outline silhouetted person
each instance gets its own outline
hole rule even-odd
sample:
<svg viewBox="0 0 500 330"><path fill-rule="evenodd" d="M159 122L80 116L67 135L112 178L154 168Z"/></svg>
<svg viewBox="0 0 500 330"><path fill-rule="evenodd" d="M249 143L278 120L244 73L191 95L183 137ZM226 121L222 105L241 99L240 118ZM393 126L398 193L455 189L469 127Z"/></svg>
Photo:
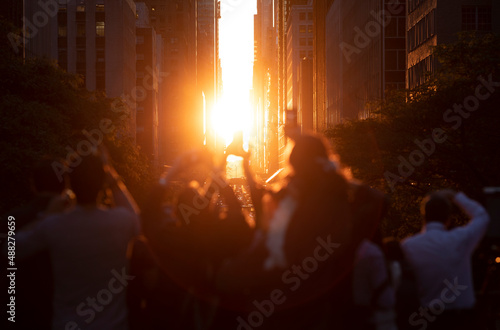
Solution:
<svg viewBox="0 0 500 330"><path fill-rule="evenodd" d="M53 282L51 266L48 249L45 249L24 260L17 260L17 266L20 271L16 272L16 327L24 329L51 329L52 310ZM52 213L57 213L69 206L69 202L63 194L67 184L66 180L59 180L52 168L53 158L44 158L36 163L33 168L30 180L34 197L29 203L7 214L14 217L17 231Z"/></svg>
<svg viewBox="0 0 500 330"><path fill-rule="evenodd" d="M408 320L411 325L417 327L426 325L428 329L474 329L473 311L475 300L471 266L471 257L474 250L486 232L489 221L489 216L485 209L477 202L468 198L464 193L445 190L433 193L426 197L422 204L422 212L424 223L422 231L418 234L403 241L402 247L406 257L415 274L421 306ZM449 229L453 203L461 209L470 217L470 222L465 226Z"/></svg>
<svg viewBox="0 0 500 330"><path fill-rule="evenodd" d="M211 323L215 316L217 306L215 302L216 294L213 283L214 275L227 258L234 256L249 245L252 232L241 211L241 205L231 188L219 174L213 172L206 182L213 182L205 192L192 181L189 186L184 188L176 195L175 202L167 206L163 205L168 190L173 186L172 181L195 167L200 166L212 172L211 156L196 152L181 156L161 180L161 184L154 187L142 216L144 231L147 240L136 248L145 250L149 249L149 253L137 254L137 275L143 281L134 283L133 297L131 303L134 307L134 327L138 329L155 329L163 327L174 329L206 329ZM224 217L211 200L217 195L223 199L227 209ZM137 303L142 300L146 307L142 308ZM150 272L157 275L153 278L149 277ZM142 283L142 287L137 287L137 283Z"/></svg>
<svg viewBox="0 0 500 330"><path fill-rule="evenodd" d="M395 309L396 303L396 293L399 277L399 271L391 262L385 252L380 224L380 219L373 217L372 223L367 223L361 228L357 228L356 230L365 232L365 239L360 243L356 253L355 264L353 274L353 302L356 307L352 316L353 328L361 330L397 330ZM385 215L385 206L381 216ZM372 233L374 227L376 232Z"/></svg>
<svg viewBox="0 0 500 330"><path fill-rule="evenodd" d="M260 229L256 234L252 249L229 264L221 273L219 281L221 288L230 295L239 296L239 306L247 306L243 310L237 311L231 320L233 329L248 329L257 327L261 329L307 329L332 328L343 329L338 316L343 313L342 306L351 294L351 286L342 284L352 266L355 251L350 248L351 228L351 213L348 194L349 184L336 164L330 158L330 153L327 145L321 137L311 135L295 136L296 141L289 158L292 173L283 183L282 189L276 193L269 191L264 197Z"/></svg>
<svg viewBox="0 0 500 330"><path fill-rule="evenodd" d="M85 329L127 329L127 311L125 301L126 288L133 278L129 276L126 252L129 241L139 233L139 225L136 213L138 211L133 200L111 165L107 164L103 156L96 153L83 157L81 163L72 169L70 176L71 187L76 197L77 206L67 212L42 219L31 228L17 233L17 257L21 259L33 255L47 248L50 253L54 277L54 297L53 302L54 312L52 329L80 328ZM116 207L110 208L102 207L99 202L105 187L105 182L112 191Z"/></svg>

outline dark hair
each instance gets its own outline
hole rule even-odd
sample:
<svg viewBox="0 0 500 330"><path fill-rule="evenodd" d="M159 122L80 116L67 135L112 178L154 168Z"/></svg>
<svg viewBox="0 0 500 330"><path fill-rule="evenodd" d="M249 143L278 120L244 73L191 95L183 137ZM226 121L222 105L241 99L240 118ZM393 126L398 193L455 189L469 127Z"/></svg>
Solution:
<svg viewBox="0 0 500 330"><path fill-rule="evenodd" d="M324 139L318 136L308 134L301 136L295 140L295 145L289 157L289 162L293 169L296 175L306 177L314 177L320 174L319 172L322 172L323 163L318 162L319 159L328 160L328 149L327 144Z"/></svg>
<svg viewBox="0 0 500 330"><path fill-rule="evenodd" d="M423 216L426 223L435 222L446 223L451 215L452 209L452 205L448 198L437 193L432 193L426 197L422 202L421 212Z"/></svg>
<svg viewBox="0 0 500 330"><path fill-rule="evenodd" d="M96 154L92 154L87 156L82 156L82 160L80 164L75 167L69 175L70 179L71 187L76 196L77 203L84 204L95 203L99 193L103 187L104 181L104 174L103 164L100 155Z"/></svg>
<svg viewBox="0 0 500 330"><path fill-rule="evenodd" d="M44 157L36 163L32 170L32 179L33 187L37 193L45 192L49 192L59 194L66 188L66 180L59 178L53 168L52 164L55 162L59 162L63 164L62 160L55 159L47 157Z"/></svg>

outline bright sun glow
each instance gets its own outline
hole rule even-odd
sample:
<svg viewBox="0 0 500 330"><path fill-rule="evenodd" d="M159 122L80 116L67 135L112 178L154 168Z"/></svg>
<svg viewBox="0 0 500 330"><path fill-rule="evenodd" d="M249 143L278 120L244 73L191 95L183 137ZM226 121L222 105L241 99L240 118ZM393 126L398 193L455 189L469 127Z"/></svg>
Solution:
<svg viewBox="0 0 500 330"><path fill-rule="evenodd" d="M218 136L222 138L227 146L232 142L234 133L241 131L243 132L244 141L246 145L245 147L248 148L248 143L252 126L251 108L249 102L239 97L227 97L227 96L220 99L215 108L212 119L212 125L217 133Z"/></svg>
<svg viewBox="0 0 500 330"><path fill-rule="evenodd" d="M232 141L234 132L243 131L245 147L248 147L252 125L252 108L250 102L250 91L252 87L254 40L253 22L256 11L256 0L232 0L230 1L221 1L220 40L220 54L222 66L223 95L218 101L211 119L212 125L218 136L222 137L227 145Z"/></svg>

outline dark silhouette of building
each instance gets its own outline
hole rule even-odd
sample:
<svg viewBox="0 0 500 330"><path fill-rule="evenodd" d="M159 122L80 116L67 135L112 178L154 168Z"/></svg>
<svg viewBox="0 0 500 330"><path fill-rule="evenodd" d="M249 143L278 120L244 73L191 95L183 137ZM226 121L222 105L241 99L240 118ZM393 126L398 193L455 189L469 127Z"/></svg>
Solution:
<svg viewBox="0 0 500 330"><path fill-rule="evenodd" d="M137 126L136 131L137 143L141 148L142 152L147 155L153 166L159 166L159 113L164 104L160 104L160 94L161 86L164 78L162 71L163 40L150 25L149 18L149 9L144 2L143 3L136 3L137 14L136 29L136 65L137 77L136 88L141 90L141 97L137 99Z"/></svg>
<svg viewBox="0 0 500 330"><path fill-rule="evenodd" d="M357 1L337 0L331 4L326 17L326 86L326 123L326 127L341 123L344 119L365 118L371 116L370 109L367 105L369 101L383 99L387 90L393 89L404 88L405 84L406 53L405 46L406 15L404 1L398 0Z"/></svg>
<svg viewBox="0 0 500 330"><path fill-rule="evenodd" d="M192 0L171 1L149 0L150 12L150 22L157 32L164 38L163 69L165 77L163 87L161 91L164 107L160 113L159 121L160 139L160 164L171 164L176 157L183 151L203 145L203 128L202 95L198 88L197 81L197 10L196 1Z"/></svg>
<svg viewBox="0 0 500 330"><path fill-rule="evenodd" d="M277 99L278 95L277 90L277 73L276 52L277 48L273 18L273 0L257 0L257 13L254 17L254 57L253 80L253 91L252 95L254 108L254 132L253 130L255 150L256 170L266 176L269 176L278 170L278 118Z"/></svg>
<svg viewBox="0 0 500 330"><path fill-rule="evenodd" d="M407 76L406 85L409 89L424 83L428 75L434 72L437 64L432 54L432 47L441 44L450 43L457 40L457 33L463 31L475 31L479 33L500 32L500 2L490 0L468 1L462 0L407 0L407 7L408 22L407 27Z"/></svg>

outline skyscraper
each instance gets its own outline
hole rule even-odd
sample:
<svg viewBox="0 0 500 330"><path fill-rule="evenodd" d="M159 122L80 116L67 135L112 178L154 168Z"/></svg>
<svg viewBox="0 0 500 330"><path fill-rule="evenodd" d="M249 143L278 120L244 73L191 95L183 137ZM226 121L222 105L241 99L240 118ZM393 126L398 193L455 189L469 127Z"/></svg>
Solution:
<svg viewBox="0 0 500 330"><path fill-rule="evenodd" d="M403 0L382 0L358 1L336 0L330 6L326 19L326 81L327 109L326 126L332 126L346 119L366 118L371 115L367 102L383 99L387 90L404 88L406 56L405 46L406 26L405 5Z"/></svg>
<svg viewBox="0 0 500 330"><path fill-rule="evenodd" d="M434 72L437 64L432 54L432 47L441 44L449 43L457 40L457 33L461 31L475 31L479 33L500 32L500 5L499 1L483 0L473 2L462 0L455 1L449 0L408 0L407 12L408 16L407 33L407 77L406 84L407 88L413 88L425 82L427 74Z"/></svg>

